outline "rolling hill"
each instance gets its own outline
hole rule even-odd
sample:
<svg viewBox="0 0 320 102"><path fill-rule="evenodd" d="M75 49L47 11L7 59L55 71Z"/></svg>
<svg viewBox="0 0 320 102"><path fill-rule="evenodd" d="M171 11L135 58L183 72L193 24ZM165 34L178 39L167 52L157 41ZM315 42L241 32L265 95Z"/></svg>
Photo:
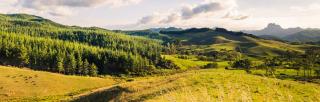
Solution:
<svg viewBox="0 0 320 102"><path fill-rule="evenodd" d="M71 96L98 88L103 87L110 86L116 83L112 78L100 78L88 77L72 76L68 76L60 74L56 74L47 72L38 71L34 71L27 69L23 69L19 68L11 67L0 66L0 102L7 101L15 101L19 102L24 101L24 102L29 101L56 101L67 98L71 98Z"/></svg>
<svg viewBox="0 0 320 102"><path fill-rule="evenodd" d="M234 50L245 54L251 56L259 57L268 56L274 56L279 55L288 50L291 50L299 52L304 52L304 49L311 46L306 44L302 45L291 45L280 39L271 39L261 38L257 36L250 34L239 32L228 31L228 30L221 28L214 29L204 28L190 28L192 29L187 29L179 31L161 31L158 33L146 30L140 31L126 31L127 34L132 35L139 36L143 36L148 38L160 40L164 42L164 44L171 43L175 43L179 45L182 45L180 50L195 52L200 52L205 51L203 52L218 51L223 49L230 50ZM152 37L149 35L154 35Z"/></svg>
<svg viewBox="0 0 320 102"><path fill-rule="evenodd" d="M211 69L205 70L199 70L186 72L173 75L160 76L143 78L134 78L135 81L119 85L112 88L89 95L75 100L76 101L94 100L98 102L115 101L123 101L166 102L176 101L179 102L193 101L197 102L199 101L203 102L226 101L230 102L235 101L248 101L252 102L269 101L275 102L294 101L320 101L319 97L320 89L319 85L310 83L302 83L294 81L282 80L271 78L262 77L253 75L247 74L243 71L237 70ZM105 97L107 96L113 96L111 97Z"/></svg>
<svg viewBox="0 0 320 102"><path fill-rule="evenodd" d="M320 30L318 29L306 29L306 30L296 33L294 33L294 34L283 37L283 39L288 41L295 42L316 42L320 41Z"/></svg>
<svg viewBox="0 0 320 102"><path fill-rule="evenodd" d="M139 74L146 73L139 69L151 69L155 67L159 67L158 63L161 59L162 44L158 41L141 37L134 37L104 29L95 27L86 27L68 26L56 23L50 20L37 16L25 14L0 14L0 35L2 38L0 42L1 43L0 56L0 64L28 67L37 70L42 70L69 74L86 75L126 73Z"/></svg>
<svg viewBox="0 0 320 102"><path fill-rule="evenodd" d="M291 45L287 43L279 41L271 40L267 40L253 35L240 32L234 32L225 30L227 29L220 28L214 29L216 30L205 28L198 29L196 28L191 28L193 29L189 29L182 31L163 31L159 33L167 35L175 39L178 39L185 47L188 46L210 46L208 47L203 47L203 50L219 50L223 49L232 50L237 50L237 51L248 55L265 56L269 56L269 55L273 56L278 55L285 51L290 50L301 52L303 52L304 46L306 47L310 45Z"/></svg>
<svg viewBox="0 0 320 102"><path fill-rule="evenodd" d="M158 33L162 31L181 31L184 29L180 28L173 27L170 27L166 28L153 28L147 29L152 32Z"/></svg>

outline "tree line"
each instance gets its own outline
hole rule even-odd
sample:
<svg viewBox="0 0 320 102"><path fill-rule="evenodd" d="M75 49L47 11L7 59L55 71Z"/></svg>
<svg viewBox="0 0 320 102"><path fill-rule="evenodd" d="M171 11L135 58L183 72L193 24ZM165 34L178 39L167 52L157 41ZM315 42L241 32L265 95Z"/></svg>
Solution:
<svg viewBox="0 0 320 102"><path fill-rule="evenodd" d="M29 67L36 70L42 70L62 73L67 74L85 75L112 74L122 73L138 75L149 73L150 71L164 66L164 59L162 59L160 54L163 49L161 42L140 37L132 37L127 35L93 27L91 28L86 28L71 26L64 26L39 17L28 15L21 15L0 15L0 34L1 38L0 47L0 64L11 65L25 67Z"/></svg>
<svg viewBox="0 0 320 102"><path fill-rule="evenodd" d="M312 47L307 49L304 53L293 51L287 51L283 53L279 56L271 57L264 57L261 64L254 64L251 60L247 59L243 59L237 60L231 63L231 67L236 68L243 69L250 73L252 69L264 69L265 71L265 75L274 75L278 68L279 69L294 69L296 72L296 77L300 77L301 76L304 78L320 78L320 48L318 47Z"/></svg>
<svg viewBox="0 0 320 102"><path fill-rule="evenodd" d="M43 70L57 72L67 74L91 75L102 74L106 74L110 72L114 73L115 72L138 73L153 66L152 62L146 58L139 55L136 55L119 50L120 51L114 51L97 47L71 42L41 38L26 36L19 35L10 33L12 34L0 34L1 39L0 44L0 63L8 65L24 66L39 70Z"/></svg>

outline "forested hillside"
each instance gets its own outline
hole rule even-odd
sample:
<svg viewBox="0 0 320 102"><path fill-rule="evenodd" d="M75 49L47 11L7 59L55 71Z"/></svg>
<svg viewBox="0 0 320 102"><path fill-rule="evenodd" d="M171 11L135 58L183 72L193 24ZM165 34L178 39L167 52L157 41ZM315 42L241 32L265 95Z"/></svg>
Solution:
<svg viewBox="0 0 320 102"><path fill-rule="evenodd" d="M91 75L113 73L122 73L139 74L153 69L158 66L161 59L160 55L162 47L159 41L152 40L140 37L133 37L99 28L93 28L95 27L87 28L62 25L40 17L24 14L7 14L9 15L0 14L0 34L1 38L0 51L0 63L7 65L23 66L32 68L38 70L44 70L68 74Z"/></svg>

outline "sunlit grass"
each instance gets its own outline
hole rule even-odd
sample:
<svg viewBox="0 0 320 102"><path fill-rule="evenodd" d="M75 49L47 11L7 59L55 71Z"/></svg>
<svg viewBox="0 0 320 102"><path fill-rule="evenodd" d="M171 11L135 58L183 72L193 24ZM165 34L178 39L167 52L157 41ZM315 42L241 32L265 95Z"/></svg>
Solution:
<svg viewBox="0 0 320 102"><path fill-rule="evenodd" d="M219 51L220 50L224 49L229 50L235 50L238 45L236 42L232 42L228 43L214 44L210 47L213 48Z"/></svg>
<svg viewBox="0 0 320 102"><path fill-rule="evenodd" d="M9 67L0 66L0 101L7 101L11 100L11 101L15 100L17 101L22 100L26 101L31 100L29 101L44 100L51 100L62 99L74 94L76 94L97 88L111 85L116 82L111 78L95 78L91 77L69 76L63 75L46 72L36 71L29 70Z"/></svg>
<svg viewBox="0 0 320 102"><path fill-rule="evenodd" d="M178 66L182 69L184 70L187 69L192 68L201 67L211 62L205 61L200 61L194 57L193 57L190 59L181 59L174 55L163 55L164 58L172 61Z"/></svg>
<svg viewBox="0 0 320 102"><path fill-rule="evenodd" d="M228 102L233 101L252 101L259 102L263 101L270 102L305 101L320 101L320 85L308 83L304 84L295 81L281 80L273 78L262 77L253 75L247 74L243 71L237 70L232 71L228 70L218 69L211 69L209 70L193 71L177 75L160 77L153 77L146 80L140 81L122 86L130 91L132 93L123 93L121 99L128 100L135 100L155 102L191 102L189 101L198 102L207 102L224 101Z"/></svg>
<svg viewBox="0 0 320 102"><path fill-rule="evenodd" d="M276 69L276 70L271 77L275 77L283 79L292 80L296 80L298 77L298 79L301 78L299 79L306 77L313 77L318 76L315 73L315 72L313 69L310 73L309 70L304 71L303 69L299 70L291 69ZM252 74L259 75L264 75L266 74L266 70L262 69L257 69L259 70L251 70Z"/></svg>

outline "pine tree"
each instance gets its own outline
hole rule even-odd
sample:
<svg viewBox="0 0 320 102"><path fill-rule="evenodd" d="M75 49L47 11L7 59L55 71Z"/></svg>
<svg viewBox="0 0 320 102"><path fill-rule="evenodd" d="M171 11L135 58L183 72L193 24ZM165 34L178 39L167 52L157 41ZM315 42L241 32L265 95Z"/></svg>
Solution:
<svg viewBox="0 0 320 102"><path fill-rule="evenodd" d="M68 72L67 74L75 74L77 65L77 63L73 53L71 55L70 53L68 60L69 64L68 67L69 65L68 69L69 67Z"/></svg>
<svg viewBox="0 0 320 102"><path fill-rule="evenodd" d="M97 67L93 62L90 66L89 71L89 75L92 76L97 76L98 73L97 68Z"/></svg>
<svg viewBox="0 0 320 102"><path fill-rule="evenodd" d="M86 58L83 65L83 75L88 75L89 73L90 64Z"/></svg>
<svg viewBox="0 0 320 102"><path fill-rule="evenodd" d="M64 60L62 55L60 54L59 53L56 57L56 63L57 71L60 73L64 73L65 69L64 71Z"/></svg>
<svg viewBox="0 0 320 102"><path fill-rule="evenodd" d="M23 65L28 65L29 63L29 58L28 53L26 47L22 46L21 48L20 46L19 53L19 58L18 56L20 64L20 65L25 66Z"/></svg>
<svg viewBox="0 0 320 102"><path fill-rule="evenodd" d="M81 74L83 69L83 65L82 56L79 52L78 54L77 57L78 55L77 62L77 67L76 71L77 73L75 74Z"/></svg>

